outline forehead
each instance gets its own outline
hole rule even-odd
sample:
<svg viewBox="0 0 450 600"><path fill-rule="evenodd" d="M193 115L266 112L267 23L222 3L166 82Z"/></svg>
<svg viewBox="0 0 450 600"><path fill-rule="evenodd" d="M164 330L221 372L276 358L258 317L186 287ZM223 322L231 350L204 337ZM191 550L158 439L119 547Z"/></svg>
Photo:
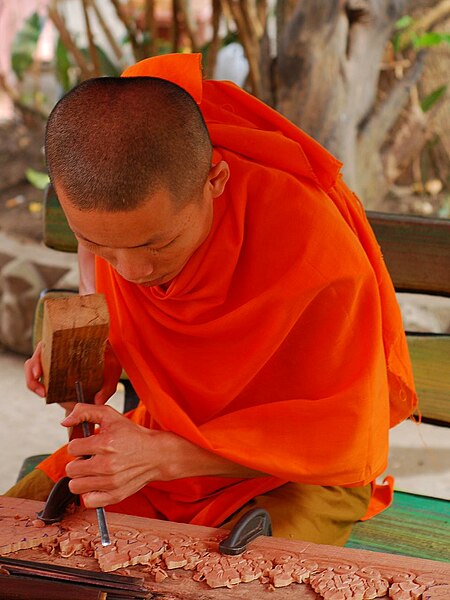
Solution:
<svg viewBox="0 0 450 600"><path fill-rule="evenodd" d="M199 216L195 208L197 203L191 202L179 209L168 193L163 191L154 194L151 198L134 209L120 212L112 212L104 210L81 210L76 207L68 200L63 191L58 190L58 195L70 226L76 235L97 245L117 248L136 247L144 245L160 244L169 241L189 227Z"/></svg>

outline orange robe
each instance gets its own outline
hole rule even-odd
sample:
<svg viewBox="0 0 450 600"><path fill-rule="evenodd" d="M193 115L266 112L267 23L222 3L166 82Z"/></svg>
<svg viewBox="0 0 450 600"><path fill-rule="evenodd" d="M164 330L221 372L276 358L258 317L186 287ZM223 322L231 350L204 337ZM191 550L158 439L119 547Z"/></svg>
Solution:
<svg viewBox="0 0 450 600"><path fill-rule="evenodd" d="M141 425L170 431L225 458L269 474L257 479L197 477L150 484L112 509L140 515L217 526L251 498L290 481L321 485L358 486L371 482L386 469L389 427L410 416L417 402L398 302L379 249L360 202L341 180L340 163L301 130L256 99L229 82L202 81L200 55L175 55L146 59L125 71L124 76L157 76L174 82L187 90L198 103L207 124L215 150L213 160L227 160L232 174L223 194L215 200L213 227L208 237L167 289L143 287L126 281L101 259L96 259L97 289L106 295L111 317L110 341L139 396L141 405L128 417ZM54 479L63 475L68 457L64 447L39 466ZM370 514L388 505L391 497L390 486L374 486Z"/></svg>

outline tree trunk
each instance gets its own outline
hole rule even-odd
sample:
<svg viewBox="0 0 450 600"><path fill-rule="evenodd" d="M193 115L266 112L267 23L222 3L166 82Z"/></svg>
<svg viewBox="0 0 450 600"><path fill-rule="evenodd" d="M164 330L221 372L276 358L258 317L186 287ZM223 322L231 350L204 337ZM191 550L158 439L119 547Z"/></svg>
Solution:
<svg viewBox="0 0 450 600"><path fill-rule="evenodd" d="M368 206L373 207L384 194L376 182L381 175L378 161L371 158L365 163L360 153L361 138L373 114L376 102L381 61L386 44L392 33L395 22L405 11L407 0L294 0L281 0L278 4L278 28L277 91L276 108L284 115L312 135L344 163L344 173L347 182Z"/></svg>

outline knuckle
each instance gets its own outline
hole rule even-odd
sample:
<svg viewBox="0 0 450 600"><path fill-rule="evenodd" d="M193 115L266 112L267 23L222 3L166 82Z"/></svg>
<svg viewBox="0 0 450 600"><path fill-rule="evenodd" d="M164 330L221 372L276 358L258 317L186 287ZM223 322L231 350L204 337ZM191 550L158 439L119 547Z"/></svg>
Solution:
<svg viewBox="0 0 450 600"><path fill-rule="evenodd" d="M114 459L105 459L104 462L102 470L104 474L108 475L112 481L113 480L117 477L117 470Z"/></svg>
<svg viewBox="0 0 450 600"><path fill-rule="evenodd" d="M115 473L110 478L110 483L111 489L116 490L117 490L121 487L122 483L122 479L120 475L121 474ZM114 492L117 493L119 492Z"/></svg>

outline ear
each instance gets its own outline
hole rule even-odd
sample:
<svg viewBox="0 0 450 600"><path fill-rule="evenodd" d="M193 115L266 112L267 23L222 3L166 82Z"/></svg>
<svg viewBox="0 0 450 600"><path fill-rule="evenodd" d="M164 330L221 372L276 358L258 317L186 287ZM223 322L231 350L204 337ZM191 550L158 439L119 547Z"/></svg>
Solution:
<svg viewBox="0 0 450 600"><path fill-rule="evenodd" d="M223 192L230 175L230 170L227 162L222 160L215 165L211 166L205 186L205 190L210 194L213 199L221 195Z"/></svg>

